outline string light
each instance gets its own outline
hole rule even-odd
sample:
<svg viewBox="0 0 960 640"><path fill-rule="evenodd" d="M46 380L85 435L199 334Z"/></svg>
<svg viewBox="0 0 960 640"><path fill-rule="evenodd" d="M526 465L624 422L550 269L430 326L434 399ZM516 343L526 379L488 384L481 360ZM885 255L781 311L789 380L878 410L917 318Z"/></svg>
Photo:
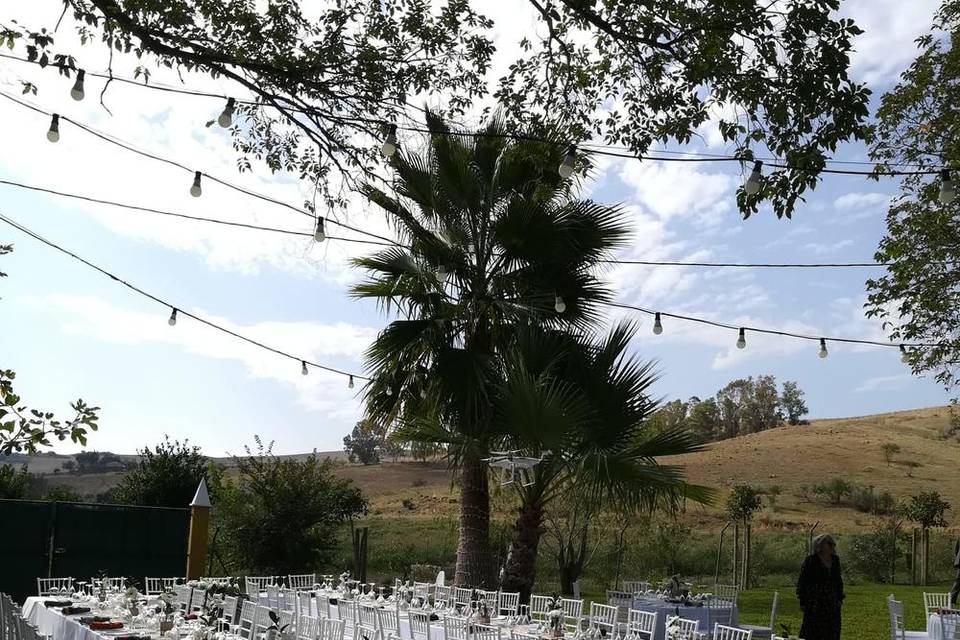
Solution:
<svg viewBox="0 0 960 640"><path fill-rule="evenodd" d="M822 359L828 357L828 351L825 338L820 338L820 348L818 353L818 357Z"/></svg>
<svg viewBox="0 0 960 640"><path fill-rule="evenodd" d="M168 325L172 327L176 325L177 321L177 315L178 311L176 308L172 308L171 313L168 320Z"/></svg>
<svg viewBox="0 0 960 640"><path fill-rule="evenodd" d="M388 133L381 147L381 153L384 157L389 159L396 153L398 141L397 140L397 124L390 124L388 127Z"/></svg>
<svg viewBox="0 0 960 640"><path fill-rule="evenodd" d="M446 266L441 264L437 267L435 275L439 283L444 284L446 283L449 277L449 272Z"/></svg>
<svg viewBox="0 0 960 640"><path fill-rule="evenodd" d="M72 98L77 101L82 101L85 95L84 88L85 71L81 69L76 72L76 78L73 86L70 92Z"/></svg>
<svg viewBox="0 0 960 640"><path fill-rule="evenodd" d="M744 185L744 191L750 195L754 195L759 192L761 186L762 176L762 170L763 162L759 160L755 161L753 169L746 182Z"/></svg>
<svg viewBox="0 0 960 640"><path fill-rule="evenodd" d="M393 396L393 391L392 387L388 386L386 389L386 395L389 396Z"/></svg>
<svg viewBox="0 0 960 640"><path fill-rule="evenodd" d="M314 236L314 240L319 243L324 241L326 237L324 226L324 217L318 217L315 231Z"/></svg>
<svg viewBox="0 0 960 640"><path fill-rule="evenodd" d="M190 195L197 198L201 196L202 194L201 180L202 174L200 171L195 171L194 178L192 185L190 189Z"/></svg>
<svg viewBox="0 0 960 640"><path fill-rule="evenodd" d="M909 354L907 350L903 344L899 344L899 348L901 356L901 363L909 363Z"/></svg>
<svg viewBox="0 0 960 640"><path fill-rule="evenodd" d="M571 145L568 149L558 169L559 174L564 180L569 178L574 174L576 155L576 145Z"/></svg>
<svg viewBox="0 0 960 640"><path fill-rule="evenodd" d="M745 349L746 345L745 328L740 328L736 345L737 349Z"/></svg>
<svg viewBox="0 0 960 640"><path fill-rule="evenodd" d="M663 328L661 320L661 316L660 312L655 313L655 318L653 326L653 332L655 335L659 335L663 333Z"/></svg>
<svg viewBox="0 0 960 640"><path fill-rule="evenodd" d="M348 381L348 389L354 389L355 386L354 377L353 375L350 375Z"/></svg>
<svg viewBox="0 0 960 640"><path fill-rule="evenodd" d="M302 360L301 363L302 365L301 370L301 374L304 376L308 375L309 371L305 360Z"/></svg>
<svg viewBox="0 0 960 640"><path fill-rule="evenodd" d="M950 170L945 169L940 174L941 178L938 199L941 204L948 205L952 203L956 197L955 187L951 179Z"/></svg>
<svg viewBox="0 0 960 640"><path fill-rule="evenodd" d="M555 295L555 303L554 307L556 312L560 314L564 313L566 309L566 304L564 300L560 295Z"/></svg>
<svg viewBox="0 0 960 640"><path fill-rule="evenodd" d="M48 141L52 143L58 142L60 138L59 127L59 114L54 113L51 117L51 121L50 126L46 135Z"/></svg>
<svg viewBox="0 0 960 640"><path fill-rule="evenodd" d="M218 118L218 124L223 128L229 128L232 124L236 101L233 97L228 98L225 106Z"/></svg>

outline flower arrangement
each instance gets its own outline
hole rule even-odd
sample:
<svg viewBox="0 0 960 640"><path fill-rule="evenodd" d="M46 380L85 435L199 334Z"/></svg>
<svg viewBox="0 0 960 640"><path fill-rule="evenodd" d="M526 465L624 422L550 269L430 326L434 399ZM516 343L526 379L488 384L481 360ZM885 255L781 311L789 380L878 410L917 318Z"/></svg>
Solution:
<svg viewBox="0 0 960 640"><path fill-rule="evenodd" d="M269 614L272 624L266 629L266 640L274 640L279 634L282 638L290 625L288 624L280 625L280 618L278 613L270 609Z"/></svg>
<svg viewBox="0 0 960 640"><path fill-rule="evenodd" d="M563 636L563 612L561 599L558 594L554 594L551 598L548 607L548 626L550 631L550 635L555 638L559 638Z"/></svg>
<svg viewBox="0 0 960 640"><path fill-rule="evenodd" d="M138 602L140 594L135 586L129 586L124 593L124 602L132 617L139 614Z"/></svg>
<svg viewBox="0 0 960 640"><path fill-rule="evenodd" d="M680 616L676 615L671 616L667 616L665 622L665 638L668 640L679 640L680 636Z"/></svg>
<svg viewBox="0 0 960 640"><path fill-rule="evenodd" d="M474 590L471 597L475 604L475 611L474 609L475 621L479 624L490 624L490 614L488 602L484 596L479 591Z"/></svg>

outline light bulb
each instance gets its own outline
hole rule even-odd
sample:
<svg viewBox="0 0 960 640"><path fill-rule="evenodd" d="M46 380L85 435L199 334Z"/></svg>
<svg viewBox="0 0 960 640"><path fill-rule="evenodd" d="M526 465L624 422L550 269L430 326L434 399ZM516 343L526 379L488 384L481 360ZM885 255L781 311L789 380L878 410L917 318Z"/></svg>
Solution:
<svg viewBox="0 0 960 640"><path fill-rule="evenodd" d="M348 389L352 389L355 387L354 376L350 374L348 381Z"/></svg>
<svg viewBox="0 0 960 640"><path fill-rule="evenodd" d="M302 361L302 363L301 374L305 376L308 375L309 371L307 365L305 361Z"/></svg>
<svg viewBox="0 0 960 640"><path fill-rule="evenodd" d="M449 276L446 266L441 264L437 268L436 273L436 277L438 281L442 284L446 282Z"/></svg>
<svg viewBox="0 0 960 640"><path fill-rule="evenodd" d="M566 309L566 304L562 297L556 294L555 299L555 311L560 314L564 313Z"/></svg>
<svg viewBox="0 0 960 640"><path fill-rule="evenodd" d="M761 186L762 176L762 169L763 161L755 161L753 169L744 186L745 192L750 195L753 195L759 192Z"/></svg>
<svg viewBox="0 0 960 640"><path fill-rule="evenodd" d="M393 391L392 387L388 386L386 389L386 394L387 396L391 396L393 395Z"/></svg>
<svg viewBox="0 0 960 640"><path fill-rule="evenodd" d="M71 90L70 94L73 99L77 101L82 101L85 95L84 88L85 71L81 69L77 71L75 82Z"/></svg>
<svg viewBox="0 0 960 640"><path fill-rule="evenodd" d="M949 170L943 170L941 173L941 178L940 189L938 199L941 204L947 205L953 202L956 197L956 193L954 185L950 176Z"/></svg>
<svg viewBox="0 0 960 640"><path fill-rule="evenodd" d="M574 172L576 156L576 146L571 145L566 153L558 170L558 172L561 178L566 179L572 176Z"/></svg>
<svg viewBox="0 0 960 640"><path fill-rule="evenodd" d="M659 312L655 312L655 318L653 328L653 332L655 335L659 335L663 333L663 327L661 321L661 315Z"/></svg>
<svg viewBox="0 0 960 640"><path fill-rule="evenodd" d="M228 128L231 126L233 118L235 106L235 99L231 97L227 101L225 106L218 118L218 125L224 128Z"/></svg>
<svg viewBox="0 0 960 640"><path fill-rule="evenodd" d="M172 310L168 320L168 326L175 326L177 322L177 314L178 312L176 308L172 308Z"/></svg>
<svg viewBox="0 0 960 640"><path fill-rule="evenodd" d="M317 242L323 242L326 238L324 226L324 218L318 216L314 239Z"/></svg>
<svg viewBox="0 0 960 640"><path fill-rule="evenodd" d="M190 195L194 197L200 197L202 194L201 179L202 173L196 170L194 180L190 189Z"/></svg>
<svg viewBox="0 0 960 640"><path fill-rule="evenodd" d="M426 388L422 388L420 391L420 396L422 399L426 399L427 395L427 390Z"/></svg>
<svg viewBox="0 0 960 640"><path fill-rule="evenodd" d="M909 363L909 355L904 345L901 344L899 347L901 355L901 362L905 363Z"/></svg>
<svg viewBox="0 0 960 640"><path fill-rule="evenodd" d="M381 153L386 158L391 158L396 153L397 147L397 139L396 132L397 128L395 124L390 124L389 126L388 133L381 147Z"/></svg>
<svg viewBox="0 0 960 640"><path fill-rule="evenodd" d="M60 138L59 127L59 115L55 113L52 114L50 126L46 136L49 142L55 143L58 142Z"/></svg>
<svg viewBox="0 0 960 640"><path fill-rule="evenodd" d="M746 347L745 330L744 328L740 328L739 331L738 339L735 346L739 349L743 349Z"/></svg>
<svg viewBox="0 0 960 640"><path fill-rule="evenodd" d="M821 337L820 342L820 349L818 354L819 358L825 358L828 356L828 352L825 339Z"/></svg>

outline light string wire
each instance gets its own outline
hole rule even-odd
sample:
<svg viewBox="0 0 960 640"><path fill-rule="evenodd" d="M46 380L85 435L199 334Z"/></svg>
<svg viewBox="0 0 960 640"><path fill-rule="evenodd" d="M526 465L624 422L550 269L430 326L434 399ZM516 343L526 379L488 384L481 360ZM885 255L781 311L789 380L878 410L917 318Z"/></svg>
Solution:
<svg viewBox="0 0 960 640"><path fill-rule="evenodd" d="M304 367L308 365L328 372L359 380L371 380L366 376L336 368L301 357L271 346L220 325L194 313L190 312L155 295L150 293L75 253L31 230L0 212L0 221L18 230L26 235L96 271L140 295L171 309L178 315L186 316L202 324L252 345L301 363Z"/></svg>
<svg viewBox="0 0 960 640"><path fill-rule="evenodd" d="M884 176L939 175L947 166L937 166L909 171L889 169L885 167L920 167L921 165L906 163L881 163L824 159L826 164L864 165L876 167L871 171L824 168L819 169L791 164L783 158L755 156L745 157L695 152L656 149L655 154L676 154L675 157L656 155L637 154L625 147L586 141L576 145L591 153L610 157L661 162L728 162L747 163L759 160L765 162L768 167L825 174L873 177ZM226 95L139 81L116 75L85 71L86 75L149 89L198 97L204 97L221 100L233 99L236 104L270 108L268 104L254 100L232 98ZM565 147L569 147L570 143L536 136L513 133L496 133L481 131L446 131L407 125L395 125L398 130L436 135L475 137L486 137L533 141ZM345 122L385 124L381 119L337 116L337 119ZM0 58L31 64L39 65L39 62L8 54L0 53ZM80 70L67 64L50 62L45 66L59 69ZM288 111L302 113L314 113L314 110L299 108L293 105L283 107Z"/></svg>

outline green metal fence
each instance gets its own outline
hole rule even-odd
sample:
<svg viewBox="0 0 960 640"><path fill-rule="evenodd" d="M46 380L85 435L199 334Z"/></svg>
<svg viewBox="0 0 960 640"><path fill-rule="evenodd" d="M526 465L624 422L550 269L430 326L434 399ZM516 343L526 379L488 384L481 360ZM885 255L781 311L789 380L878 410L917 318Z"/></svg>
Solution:
<svg viewBox="0 0 960 640"><path fill-rule="evenodd" d="M190 513L189 509L77 503L0 500L0 591L10 593L17 601L36 593L36 577L73 577L79 580L87 580L101 573L132 578L182 576L185 570Z"/></svg>

